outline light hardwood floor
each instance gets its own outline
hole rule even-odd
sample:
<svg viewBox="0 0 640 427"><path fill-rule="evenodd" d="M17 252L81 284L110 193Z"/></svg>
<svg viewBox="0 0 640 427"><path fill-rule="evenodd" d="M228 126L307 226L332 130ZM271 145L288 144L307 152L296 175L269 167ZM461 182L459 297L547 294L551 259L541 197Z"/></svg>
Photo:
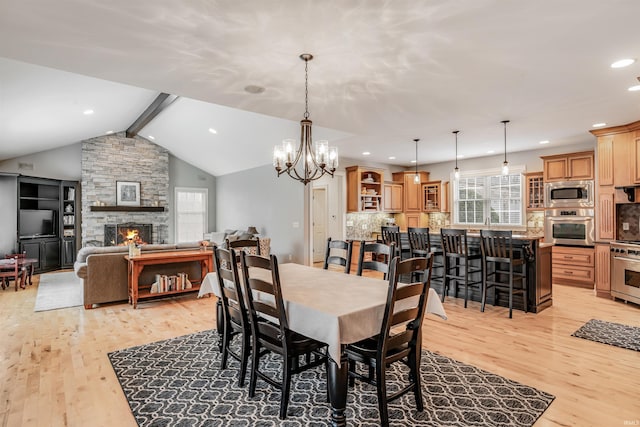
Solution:
<svg viewBox="0 0 640 427"><path fill-rule="evenodd" d="M107 305L91 310L78 307L44 312L33 312L38 280L36 275L33 287L15 292L11 289L0 291L0 346L2 353L0 376L2 387L0 418L2 426L132 426L136 425L107 357L107 352L208 329L215 328L215 298L196 299L194 295L142 304L135 311L127 303ZM507 319L507 309L488 306L485 313L480 313L478 303L472 303L464 310L461 300L447 299L445 305L449 319L445 321L431 315L425 318L424 346L428 349L553 394L557 397L535 426L613 426L640 425L640 353L571 337L572 333L591 317L640 327L640 310L637 306L595 297L590 290L554 285L554 305L540 314L526 314L516 311L513 319Z"/></svg>

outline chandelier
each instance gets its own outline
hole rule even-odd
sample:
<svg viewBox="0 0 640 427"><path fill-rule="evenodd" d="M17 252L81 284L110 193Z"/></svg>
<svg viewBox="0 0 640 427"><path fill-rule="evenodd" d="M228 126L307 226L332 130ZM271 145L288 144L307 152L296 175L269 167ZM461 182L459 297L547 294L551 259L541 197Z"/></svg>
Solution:
<svg viewBox="0 0 640 427"><path fill-rule="evenodd" d="M273 165L279 176L284 173L301 182L305 185L311 181L318 179L327 174L333 177L335 171L338 164L338 147L329 147L327 140L319 140L312 144L312 122L309 118L308 99L308 62L314 58L311 54L301 54L300 58L305 62L305 109L304 118L300 121L301 127L301 133L299 147L294 151L295 139L285 139L281 145L275 145L273 153Z"/></svg>

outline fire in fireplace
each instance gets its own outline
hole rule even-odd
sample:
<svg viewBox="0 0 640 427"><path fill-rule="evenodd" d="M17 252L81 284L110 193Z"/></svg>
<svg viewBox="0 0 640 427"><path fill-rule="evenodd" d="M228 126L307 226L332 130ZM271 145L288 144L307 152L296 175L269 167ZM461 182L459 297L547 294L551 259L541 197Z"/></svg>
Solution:
<svg viewBox="0 0 640 427"><path fill-rule="evenodd" d="M122 224L108 224L104 226L104 245L108 246L125 245L131 242L138 244L138 245L152 243L152 224L120 223Z"/></svg>

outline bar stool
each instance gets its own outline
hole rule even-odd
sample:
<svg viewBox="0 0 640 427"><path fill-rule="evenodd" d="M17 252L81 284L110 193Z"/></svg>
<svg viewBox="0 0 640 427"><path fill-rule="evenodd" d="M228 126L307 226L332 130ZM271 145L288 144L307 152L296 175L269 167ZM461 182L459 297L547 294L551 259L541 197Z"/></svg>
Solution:
<svg viewBox="0 0 640 427"><path fill-rule="evenodd" d="M430 232L428 227L408 227L407 231L410 250L410 257L425 257L427 253L432 254L433 261L432 268L431 284L434 280L440 283L444 283L444 255L442 249L431 245Z"/></svg>
<svg viewBox="0 0 640 427"><path fill-rule="evenodd" d="M441 238L444 257L444 282L442 300L444 302L445 295L447 294L452 280L455 282L455 289L454 294L457 298L458 285L461 281L465 288L464 308L467 308L468 293L469 287L476 287L481 288L483 280L472 281L470 276L476 273L483 273L482 261L479 267L473 266L471 262L482 258L481 253L470 253L467 241L467 231L463 229L441 229Z"/></svg>
<svg viewBox="0 0 640 427"><path fill-rule="evenodd" d="M512 231L495 231L481 230L481 243L482 261L484 269L483 279L482 294L481 311L484 312L487 290L492 287L494 288L494 306L498 298L498 288L507 288L509 293L509 318L512 318L513 298L514 293L522 295L523 299L525 314L528 310L526 272L524 257L515 258L512 243ZM518 282L521 286L514 290L514 282ZM523 267L518 271L513 270L518 266ZM505 269L505 264L508 264L508 269Z"/></svg>

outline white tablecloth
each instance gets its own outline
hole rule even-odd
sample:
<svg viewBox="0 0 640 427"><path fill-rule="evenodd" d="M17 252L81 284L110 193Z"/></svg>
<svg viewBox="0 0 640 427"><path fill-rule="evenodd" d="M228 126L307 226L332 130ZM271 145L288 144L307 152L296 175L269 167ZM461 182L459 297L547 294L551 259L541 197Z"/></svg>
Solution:
<svg viewBox="0 0 640 427"><path fill-rule="evenodd" d="M285 301L290 329L294 331L328 344L330 357L339 364L342 344L353 343L375 335L379 333L384 313L388 288L388 281L369 277L364 277L290 263L279 266L283 297ZM430 288L426 311L446 319L446 313L436 292ZM218 296L220 291L215 273L208 273L200 288L199 296L212 293Z"/></svg>

